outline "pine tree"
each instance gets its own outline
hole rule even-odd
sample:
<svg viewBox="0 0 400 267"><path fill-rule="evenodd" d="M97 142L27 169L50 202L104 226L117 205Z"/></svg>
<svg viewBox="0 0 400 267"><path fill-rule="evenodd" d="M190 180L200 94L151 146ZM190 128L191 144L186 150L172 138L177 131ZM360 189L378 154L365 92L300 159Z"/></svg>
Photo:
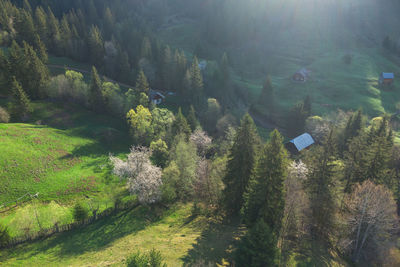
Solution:
<svg viewBox="0 0 400 267"><path fill-rule="evenodd" d="M88 44L90 55L90 62L94 64L97 67L101 67L103 63L104 53L104 46L102 36L100 31L98 27L96 26L92 26L90 30Z"/></svg>
<svg viewBox="0 0 400 267"><path fill-rule="evenodd" d="M95 23L98 19L98 12L93 0L88 0L84 2L88 3L87 4L87 8L86 9L88 17L90 22Z"/></svg>
<svg viewBox="0 0 400 267"><path fill-rule="evenodd" d="M319 147L315 147L310 154L308 159L309 173L306 185L310 202L311 214L310 218L311 236L313 240L330 245L330 237L334 230L334 217L336 210L335 190L336 162L336 149L334 141L333 131L331 131L323 145Z"/></svg>
<svg viewBox="0 0 400 267"><path fill-rule="evenodd" d="M96 68L93 65L92 70L91 77L90 94L89 103L92 110L98 112L102 112L105 106L102 94L102 85L101 80Z"/></svg>
<svg viewBox="0 0 400 267"><path fill-rule="evenodd" d="M345 164L344 170L345 186L345 192L349 192L352 186L357 183L361 183L368 179L377 184L384 184L390 188L391 188L393 182L390 167L391 156L393 151L393 137L391 129L389 127L387 119L384 117L379 125L371 127L369 131L361 131L359 135L350 139L347 150L344 154Z"/></svg>
<svg viewBox="0 0 400 267"><path fill-rule="evenodd" d="M184 87L183 82L187 69L187 60L185 55L183 51L181 51L175 50L174 61L173 60L174 68L174 87L178 92L179 94L183 95L184 91ZM190 85L190 82L186 83Z"/></svg>
<svg viewBox="0 0 400 267"><path fill-rule="evenodd" d="M343 132L343 136L341 140L340 146L340 150L341 154L348 150L348 144L351 139L359 135L363 128L364 128L362 110L360 109L347 120L346 126Z"/></svg>
<svg viewBox="0 0 400 267"><path fill-rule="evenodd" d="M259 104L266 106L267 110L271 113L274 109L274 90L272 85L271 80L269 76L268 75L264 83L259 101Z"/></svg>
<svg viewBox="0 0 400 267"><path fill-rule="evenodd" d="M144 37L142 42L141 53L141 57L143 58L147 58L149 60L153 59L152 58L152 50L151 43L148 37Z"/></svg>
<svg viewBox="0 0 400 267"><path fill-rule="evenodd" d="M221 69L223 85L224 87L228 85L230 79L229 64L228 56L227 55L225 51L224 53L221 60Z"/></svg>
<svg viewBox="0 0 400 267"><path fill-rule="evenodd" d="M274 130L270 136L270 140L265 146L256 164L253 175L249 183L248 191L246 194L246 202L244 208L244 218L248 226L253 225L257 220L262 219L267 223L272 231L277 234L279 233L284 210L284 182L286 174L287 164L287 152L283 145L283 138L277 130Z"/></svg>
<svg viewBox="0 0 400 267"><path fill-rule="evenodd" d="M190 107L189 113L187 117L187 121L191 129L193 133L199 126L200 125L198 120L196 116L196 112L194 107L192 104Z"/></svg>
<svg viewBox="0 0 400 267"><path fill-rule="evenodd" d="M176 116L171 128L171 136L173 137L177 137L181 135L184 135L185 138L188 139L191 133L191 130L189 125L185 117L182 112L181 108L179 108L178 113Z"/></svg>
<svg viewBox="0 0 400 267"><path fill-rule="evenodd" d="M288 115L287 122L287 129L290 136L293 137L297 136L303 133L304 133L305 123L308 116L307 112L304 108L304 103L300 103L296 105L290 110L290 111Z"/></svg>
<svg viewBox="0 0 400 267"><path fill-rule="evenodd" d="M237 215L244 204L244 194L248 185L255 164L255 160L257 152L257 146L259 142L259 138L256 127L253 120L249 114L246 114L242 119L236 134L234 143L229 153L229 157L226 174L223 179L225 186L223 193L223 203L228 214Z"/></svg>
<svg viewBox="0 0 400 267"><path fill-rule="evenodd" d="M132 79L131 78L132 73L131 72L131 67L129 62L129 58L127 53L122 51L119 49L118 55L117 58L117 62L119 63L118 80L127 83L131 83Z"/></svg>
<svg viewBox="0 0 400 267"><path fill-rule="evenodd" d="M10 74L8 57L6 56L2 50L0 50L0 94L6 96L7 96L11 93L9 91L10 85L9 87L10 79L9 81Z"/></svg>
<svg viewBox="0 0 400 267"><path fill-rule="evenodd" d="M163 57L163 61L161 67L162 67L162 71L161 76L162 86L166 88L167 90L171 90L171 82L173 78L173 72L172 56L171 51L169 46L165 46L167 47L164 49Z"/></svg>
<svg viewBox="0 0 400 267"><path fill-rule="evenodd" d="M38 56L35 51L34 48L25 42L23 47L24 55L23 65L21 76L17 76L23 87L26 88L28 95L33 99L39 99L45 96L45 90L47 86L50 79L49 71L47 67Z"/></svg>
<svg viewBox="0 0 400 267"><path fill-rule="evenodd" d="M72 50L70 47L70 41L72 37L72 32L66 15L63 15L60 26L61 40L61 45L63 49L63 53L67 55L70 50Z"/></svg>
<svg viewBox="0 0 400 267"><path fill-rule="evenodd" d="M195 56L192 63L190 70L191 78L191 90L192 98L195 104L199 104L200 100L203 95L203 79L201 71L199 67L199 63L197 57Z"/></svg>
<svg viewBox="0 0 400 267"><path fill-rule="evenodd" d="M47 64L48 60L48 56L47 51L45 44L41 41L40 37L37 33L35 36L35 38L34 47L37 52L37 54L41 61L45 64Z"/></svg>
<svg viewBox="0 0 400 267"><path fill-rule="evenodd" d="M35 24L37 32L39 35L42 41L46 43L46 45L48 41L47 36L47 21L46 14L42 8L41 6L38 6L35 11Z"/></svg>
<svg viewBox="0 0 400 267"><path fill-rule="evenodd" d="M49 50L54 51L57 55L61 55L61 35L60 31L59 22L57 18L54 15L50 7L48 7L47 24L48 29L47 30L48 46Z"/></svg>
<svg viewBox="0 0 400 267"><path fill-rule="evenodd" d="M25 9L28 13L32 14L32 8L28 0L24 0L23 3L23 9Z"/></svg>
<svg viewBox="0 0 400 267"><path fill-rule="evenodd" d="M112 13L109 7L107 7L104 12L104 14L103 19L104 17L103 27L105 35L106 40L111 38L115 24L114 26L114 18Z"/></svg>
<svg viewBox="0 0 400 267"><path fill-rule="evenodd" d="M140 70L136 81L135 88L138 92L142 92L148 94L149 92L150 87L148 82L147 78L142 70Z"/></svg>
<svg viewBox="0 0 400 267"><path fill-rule="evenodd" d="M181 90L178 91L178 93L180 93L185 100L190 99L191 89L192 85L191 84L191 79L192 81L190 70L186 70L184 77L183 77Z"/></svg>
<svg viewBox="0 0 400 267"><path fill-rule="evenodd" d="M16 119L21 120L19 119L24 119L27 115L33 111L29 97L26 94L23 89L21 85L16 79L14 76L12 79L12 85L11 83L13 95L10 109L11 111L11 115Z"/></svg>
<svg viewBox="0 0 400 267"><path fill-rule="evenodd" d="M18 34L18 38L17 39L19 43L22 43L22 41L25 41L29 43L29 44L33 44L36 31L35 28L32 16L28 11L22 10L19 14L17 18L16 26L16 30Z"/></svg>
<svg viewBox="0 0 400 267"><path fill-rule="evenodd" d="M245 267L249 266L256 267L277 266L275 261L278 253L277 248L277 241L275 236L269 227L267 223L260 219L255 224L246 234L241 240L239 244L238 248L235 254L235 266L240 267Z"/></svg>

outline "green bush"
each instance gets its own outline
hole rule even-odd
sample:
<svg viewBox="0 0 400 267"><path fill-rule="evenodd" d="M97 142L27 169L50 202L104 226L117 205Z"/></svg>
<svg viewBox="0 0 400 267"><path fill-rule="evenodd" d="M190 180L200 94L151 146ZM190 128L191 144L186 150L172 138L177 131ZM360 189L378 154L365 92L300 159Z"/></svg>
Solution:
<svg viewBox="0 0 400 267"><path fill-rule="evenodd" d="M0 123L8 123L10 119L10 115L9 114L4 108L0 107Z"/></svg>
<svg viewBox="0 0 400 267"><path fill-rule="evenodd" d="M163 262L163 258L160 252L155 250L156 249L152 249L149 253L142 254L139 252L137 252L132 255L127 259L126 266L129 267L167 267L166 263Z"/></svg>
<svg viewBox="0 0 400 267"><path fill-rule="evenodd" d="M4 226L5 225L0 224L0 247L5 246L9 243L10 239L10 237L8 227Z"/></svg>
<svg viewBox="0 0 400 267"><path fill-rule="evenodd" d="M76 203L73 209L73 214L75 221L83 221L88 218L89 213L88 209L81 204L82 203Z"/></svg>

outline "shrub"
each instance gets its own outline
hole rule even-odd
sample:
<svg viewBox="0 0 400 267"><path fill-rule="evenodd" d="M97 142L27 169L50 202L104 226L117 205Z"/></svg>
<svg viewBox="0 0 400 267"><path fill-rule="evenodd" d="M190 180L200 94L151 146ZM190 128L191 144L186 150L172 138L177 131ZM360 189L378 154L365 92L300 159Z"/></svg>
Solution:
<svg viewBox="0 0 400 267"><path fill-rule="evenodd" d="M9 114L4 108L0 107L0 123L8 123L10 119L10 115Z"/></svg>
<svg viewBox="0 0 400 267"><path fill-rule="evenodd" d="M0 247L6 246L9 242L10 241L10 237L8 227L4 226L5 225L0 224Z"/></svg>
<svg viewBox="0 0 400 267"><path fill-rule="evenodd" d="M73 209L73 215L75 220L78 221L83 221L88 218L89 213L88 209L81 204L82 203L76 203Z"/></svg>
<svg viewBox="0 0 400 267"><path fill-rule="evenodd" d="M163 262L163 258L160 252L155 250L156 249L152 249L149 253L142 254L139 252L137 252L132 255L128 258L126 263L127 267L166 267L167 265Z"/></svg>

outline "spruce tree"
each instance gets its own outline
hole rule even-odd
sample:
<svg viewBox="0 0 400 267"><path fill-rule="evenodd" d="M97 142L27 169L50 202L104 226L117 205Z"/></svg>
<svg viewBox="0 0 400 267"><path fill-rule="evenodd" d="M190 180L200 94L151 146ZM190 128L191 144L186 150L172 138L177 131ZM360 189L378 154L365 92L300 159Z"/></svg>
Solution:
<svg viewBox="0 0 400 267"><path fill-rule="evenodd" d="M173 78L173 72L172 56L171 51L169 46L165 46L167 47L164 50L163 56L163 60L161 66L162 70L161 72L161 76L162 86L167 90L171 90L171 82Z"/></svg>
<svg viewBox="0 0 400 267"><path fill-rule="evenodd" d="M306 185L310 202L311 213L310 218L310 224L311 236L313 240L330 245L330 237L334 230L336 206L335 192L336 166L336 147L334 141L333 131L331 131L322 146L316 147L312 150L307 160L307 166L310 168Z"/></svg>
<svg viewBox="0 0 400 267"><path fill-rule="evenodd" d="M142 42L141 53L141 57L143 58L147 58L149 60L153 59L152 58L152 50L151 43L148 37L144 37Z"/></svg>
<svg viewBox="0 0 400 267"><path fill-rule="evenodd" d="M113 15L109 7L107 7L104 12L104 18L103 29L105 34L105 38L110 39L113 33L113 30L115 26L114 23L115 23Z"/></svg>
<svg viewBox="0 0 400 267"><path fill-rule="evenodd" d="M149 92L150 87L148 82L147 78L144 73L143 70L140 70L136 81L135 88L138 92L142 92L148 94Z"/></svg>
<svg viewBox="0 0 400 267"><path fill-rule="evenodd" d="M35 33L36 32L33 20L31 13L27 12L28 11L23 10L18 15L15 27L18 34L18 38L17 39L19 43L22 43L22 41L25 41L32 45L34 43L34 39Z"/></svg>
<svg viewBox="0 0 400 267"><path fill-rule="evenodd" d="M203 83L203 79L201 71L199 67L199 63L197 57L195 56L192 63L190 70L191 78L191 90L192 98L195 104L199 104L200 100L203 95L203 88L204 84Z"/></svg>
<svg viewBox="0 0 400 267"><path fill-rule="evenodd" d="M179 108L178 113L175 117L175 119L172 125L171 130L171 136L174 138L183 135L184 135L187 141L191 133L191 130L189 125L185 117L182 112L181 108Z"/></svg>
<svg viewBox="0 0 400 267"><path fill-rule="evenodd" d="M278 253L277 248L277 241L275 236L273 232L269 227L267 223L260 219L255 224L246 234L241 240L238 247L237 251L235 253L235 266L240 267L245 267L250 266L255 267L259 267L276 266L276 258Z"/></svg>
<svg viewBox="0 0 400 267"><path fill-rule="evenodd" d="M189 113L187 117L187 121L190 126L190 127L193 133L199 126L199 122L196 116L196 112L194 107L192 104L190 107Z"/></svg>
<svg viewBox="0 0 400 267"><path fill-rule="evenodd" d="M50 76L48 68L38 56L33 47L25 42L23 47L24 55L24 59L22 71L23 71L22 76L17 77L19 81L21 81L23 88L26 88L27 92L32 99L39 99L45 96L45 90L47 86L50 79Z"/></svg>
<svg viewBox="0 0 400 267"><path fill-rule="evenodd" d="M287 129L290 137L295 137L303 133L304 133L304 131L306 120L308 116L307 112L304 108L304 103L300 103L296 105L290 110L290 111L287 118Z"/></svg>
<svg viewBox="0 0 400 267"><path fill-rule="evenodd" d="M2 50L0 50L0 94L4 96L8 96L10 94L9 87L10 89L9 83L10 85L10 79L9 81L10 74L8 57L6 56Z"/></svg>
<svg viewBox="0 0 400 267"><path fill-rule="evenodd" d="M37 32L39 35L42 41L46 43L46 45L48 40L47 37L47 21L46 14L42 8L43 7L38 6L35 11L35 24Z"/></svg>
<svg viewBox="0 0 400 267"><path fill-rule="evenodd" d="M223 85L224 87L228 85L230 79L229 64L228 57L225 51L224 53L221 60L221 69Z"/></svg>
<svg viewBox="0 0 400 267"><path fill-rule="evenodd" d="M101 67L103 63L104 53L104 46L102 36L100 31L98 27L96 26L92 26L90 30L88 44L90 55L90 62L96 66L97 67Z"/></svg>
<svg viewBox="0 0 400 267"><path fill-rule="evenodd" d="M255 160L257 152L257 147L259 143L259 138L256 127L253 120L249 114L246 114L242 119L239 127L237 130L234 143L229 153L229 159L227 165L226 175L222 178L225 185L223 192L223 204L227 213L233 215L237 215L244 204L244 194L248 185L255 164Z"/></svg>
<svg viewBox="0 0 400 267"><path fill-rule="evenodd" d="M348 144L351 139L359 135L361 131L364 128L362 111L361 109L354 114L349 118L343 131L343 136L341 139L340 146L340 150L341 154L348 150Z"/></svg>
<svg viewBox="0 0 400 267"><path fill-rule="evenodd" d="M32 14L32 8L28 0L24 0L23 3L23 9L25 9L28 13Z"/></svg>
<svg viewBox="0 0 400 267"><path fill-rule="evenodd" d="M91 77L90 92L89 102L91 110L98 112L102 112L105 106L102 93L102 85L100 77L97 71L96 67L93 66L92 69Z"/></svg>
<svg viewBox="0 0 400 267"><path fill-rule="evenodd" d="M45 64L47 64L48 60L48 56L45 44L41 41L40 37L37 33L35 36L35 38L34 47L37 52L37 54L41 61Z"/></svg>
<svg viewBox="0 0 400 267"><path fill-rule="evenodd" d="M19 120L24 119L27 115L33 111L29 97L27 95L23 89L21 85L16 79L17 78L13 77L12 80L11 86L13 94L10 108L12 117L15 119Z"/></svg>
<svg viewBox="0 0 400 267"><path fill-rule="evenodd" d="M284 183L286 172L288 159L286 150L283 145L283 138L277 130L274 130L270 135L270 141L265 145L257 162L255 167L254 172L249 184L248 191L246 194L246 202L244 206L244 219L249 226L253 225L257 220L262 219L268 224L271 230L278 234L280 230L284 209Z"/></svg>
<svg viewBox="0 0 400 267"><path fill-rule="evenodd" d="M57 18L54 15L50 7L48 7L47 24L47 29L48 47L49 49L58 55L61 55L61 35L60 31L59 22Z"/></svg>

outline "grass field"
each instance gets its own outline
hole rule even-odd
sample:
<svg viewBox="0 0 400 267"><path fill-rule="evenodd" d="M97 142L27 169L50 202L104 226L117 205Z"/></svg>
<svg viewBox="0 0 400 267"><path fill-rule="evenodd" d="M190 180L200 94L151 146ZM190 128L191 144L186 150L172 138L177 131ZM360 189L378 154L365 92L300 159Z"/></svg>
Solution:
<svg viewBox="0 0 400 267"><path fill-rule="evenodd" d="M15 266L123 266L125 259L134 252L139 250L144 252L154 248L160 251L165 258L168 266L180 266L185 263L189 264L197 262L201 259L212 262L225 263L224 259L228 254L236 236L240 233L240 229L235 225L222 225L211 229L205 217L191 217L191 204L181 204L166 211L141 207L111 216L96 222L84 228L65 233L59 234L50 238L29 244L25 244L9 250L0 251L0 265Z"/></svg>
<svg viewBox="0 0 400 267"><path fill-rule="evenodd" d="M33 222L34 212L38 213L43 227L50 227L51 222L69 223L72 218L70 206L76 202L90 198L91 204L99 206L100 210L112 205L113 198L117 195L125 196L127 193L122 181L111 175L108 160L109 153L122 155L128 152L131 142L122 119L96 115L74 104L34 102L34 112L29 123L21 124L0 124L0 146L2 150L0 157L0 203L6 207L13 206L16 200L23 197L20 202L28 201L18 208L0 214L0 221L9 226L12 236L20 235L23 229L29 227L31 231L38 230L38 225ZM38 201L32 201L27 193L32 195L39 193ZM28 226L23 223L25 220Z"/></svg>
<svg viewBox="0 0 400 267"><path fill-rule="evenodd" d="M275 68L270 74L275 91L275 98L277 106L283 111L288 110L296 103L301 101L308 95L312 96L313 106L313 112L318 115L322 115L339 109L348 110L355 110L361 107L369 116L377 116L385 112L392 113L396 111L396 105L400 100L400 82L396 81L392 87L386 88L379 88L378 81L380 72L394 72L397 78L400 76L400 67L396 64L386 58L384 54L378 49L370 49L351 53L353 56L352 64L346 65L341 58L346 54L342 51L338 51L324 54L315 58L309 65L303 66L290 61L290 59L282 59L282 62L275 64ZM253 100L256 100L261 91L263 78L249 80L236 77L235 80L240 86L248 89ZM305 67L311 71L310 78L306 83L296 83L291 80L291 76L302 67Z"/></svg>

